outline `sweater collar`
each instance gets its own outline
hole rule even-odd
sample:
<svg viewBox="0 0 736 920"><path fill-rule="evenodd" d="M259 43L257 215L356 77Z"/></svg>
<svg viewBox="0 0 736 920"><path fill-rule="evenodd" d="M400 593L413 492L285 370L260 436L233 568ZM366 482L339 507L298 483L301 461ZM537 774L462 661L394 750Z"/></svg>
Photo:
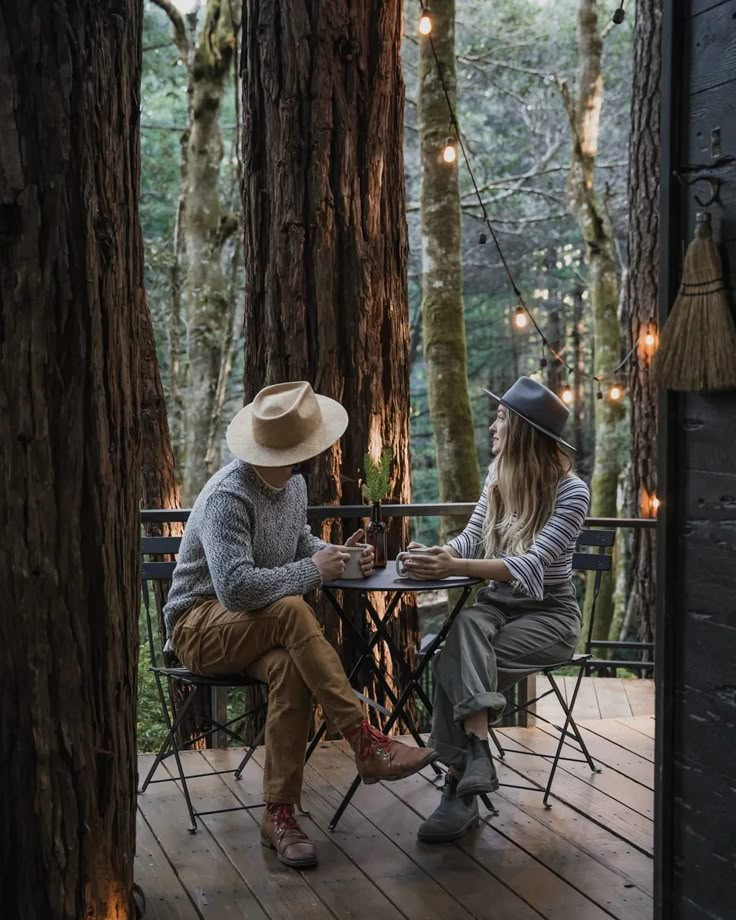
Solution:
<svg viewBox="0 0 736 920"><path fill-rule="evenodd" d="M277 488L272 486L264 480L252 465L244 461L240 461L245 480L248 485L252 487L263 495L273 500L277 499L284 494L290 483L291 479L281 488Z"/></svg>

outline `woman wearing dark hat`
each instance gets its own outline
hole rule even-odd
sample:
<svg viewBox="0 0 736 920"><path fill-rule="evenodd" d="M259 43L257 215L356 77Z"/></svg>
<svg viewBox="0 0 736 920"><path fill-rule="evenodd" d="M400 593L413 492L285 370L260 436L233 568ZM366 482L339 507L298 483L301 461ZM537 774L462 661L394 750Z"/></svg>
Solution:
<svg viewBox="0 0 736 920"><path fill-rule="evenodd" d="M562 447L575 450L561 438L568 415L567 407L548 388L523 376L501 398L485 390L499 404L496 419L490 428L493 458L480 500L465 530L445 547L406 560L405 565L419 577L439 578L451 575L474 575L490 581L478 594L475 605L463 610L453 624L443 648L433 663L437 680L430 743L450 769L438 808L419 828L419 839L431 843L456 839L479 821L477 794L492 792L499 786L488 742L488 725L502 715L506 700L501 691L544 666L567 661L577 645L582 619L571 578L572 555L589 506L589 488L572 472L572 462Z"/></svg>

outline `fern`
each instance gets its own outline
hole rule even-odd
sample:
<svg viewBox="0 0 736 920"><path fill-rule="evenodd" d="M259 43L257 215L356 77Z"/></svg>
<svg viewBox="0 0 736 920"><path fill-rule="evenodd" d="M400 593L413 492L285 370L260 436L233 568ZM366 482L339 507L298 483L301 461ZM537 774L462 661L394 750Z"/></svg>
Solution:
<svg viewBox="0 0 736 920"><path fill-rule="evenodd" d="M364 489L365 498L370 502L378 502L387 496L390 485L390 472L392 460L392 450L388 448L382 451L380 460L376 461L367 453L364 457L364 468L365 472Z"/></svg>

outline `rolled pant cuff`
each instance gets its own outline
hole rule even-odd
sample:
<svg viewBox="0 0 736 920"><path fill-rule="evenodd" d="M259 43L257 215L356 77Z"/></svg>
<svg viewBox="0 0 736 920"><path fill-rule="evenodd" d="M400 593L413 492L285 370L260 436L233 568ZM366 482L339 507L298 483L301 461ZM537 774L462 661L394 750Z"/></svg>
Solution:
<svg viewBox="0 0 736 920"><path fill-rule="evenodd" d="M502 715L507 703L506 699L501 693L494 691L489 691L470 696L453 705L453 716L455 721L462 726L464 719L471 715L485 709L489 710L489 722L493 722Z"/></svg>
<svg viewBox="0 0 736 920"><path fill-rule="evenodd" d="M264 802L269 803L283 805L296 805L300 803L301 799L301 789L296 791L292 791L274 788L266 789L264 786L263 793Z"/></svg>

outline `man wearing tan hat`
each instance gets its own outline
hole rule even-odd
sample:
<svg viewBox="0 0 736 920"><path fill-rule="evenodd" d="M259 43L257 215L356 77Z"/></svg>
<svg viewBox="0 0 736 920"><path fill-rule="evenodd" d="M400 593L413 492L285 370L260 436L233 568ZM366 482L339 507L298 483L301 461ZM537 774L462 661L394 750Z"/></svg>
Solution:
<svg viewBox="0 0 736 920"><path fill-rule="evenodd" d="M235 416L227 431L227 442L236 459L213 476L195 502L187 524L164 613L168 637L181 662L193 672L212 676L245 673L269 684L263 795L267 803L261 826L262 843L276 850L281 862L299 868L316 865L316 848L299 826L294 815L294 804L300 801L304 760L313 697L320 703L332 732L342 732L355 752L357 768L365 783L406 778L436 758L432 749L409 747L380 733L365 720L334 648L329 644L303 594L341 575L349 556L341 547L327 544L312 535L306 521L307 496L304 478L292 475L294 465L325 451L341 437L349 421L345 409L333 400L315 393L307 382L268 385ZM370 548L360 562L365 573L374 565ZM363 534L359 531L346 542L355 544Z"/></svg>

